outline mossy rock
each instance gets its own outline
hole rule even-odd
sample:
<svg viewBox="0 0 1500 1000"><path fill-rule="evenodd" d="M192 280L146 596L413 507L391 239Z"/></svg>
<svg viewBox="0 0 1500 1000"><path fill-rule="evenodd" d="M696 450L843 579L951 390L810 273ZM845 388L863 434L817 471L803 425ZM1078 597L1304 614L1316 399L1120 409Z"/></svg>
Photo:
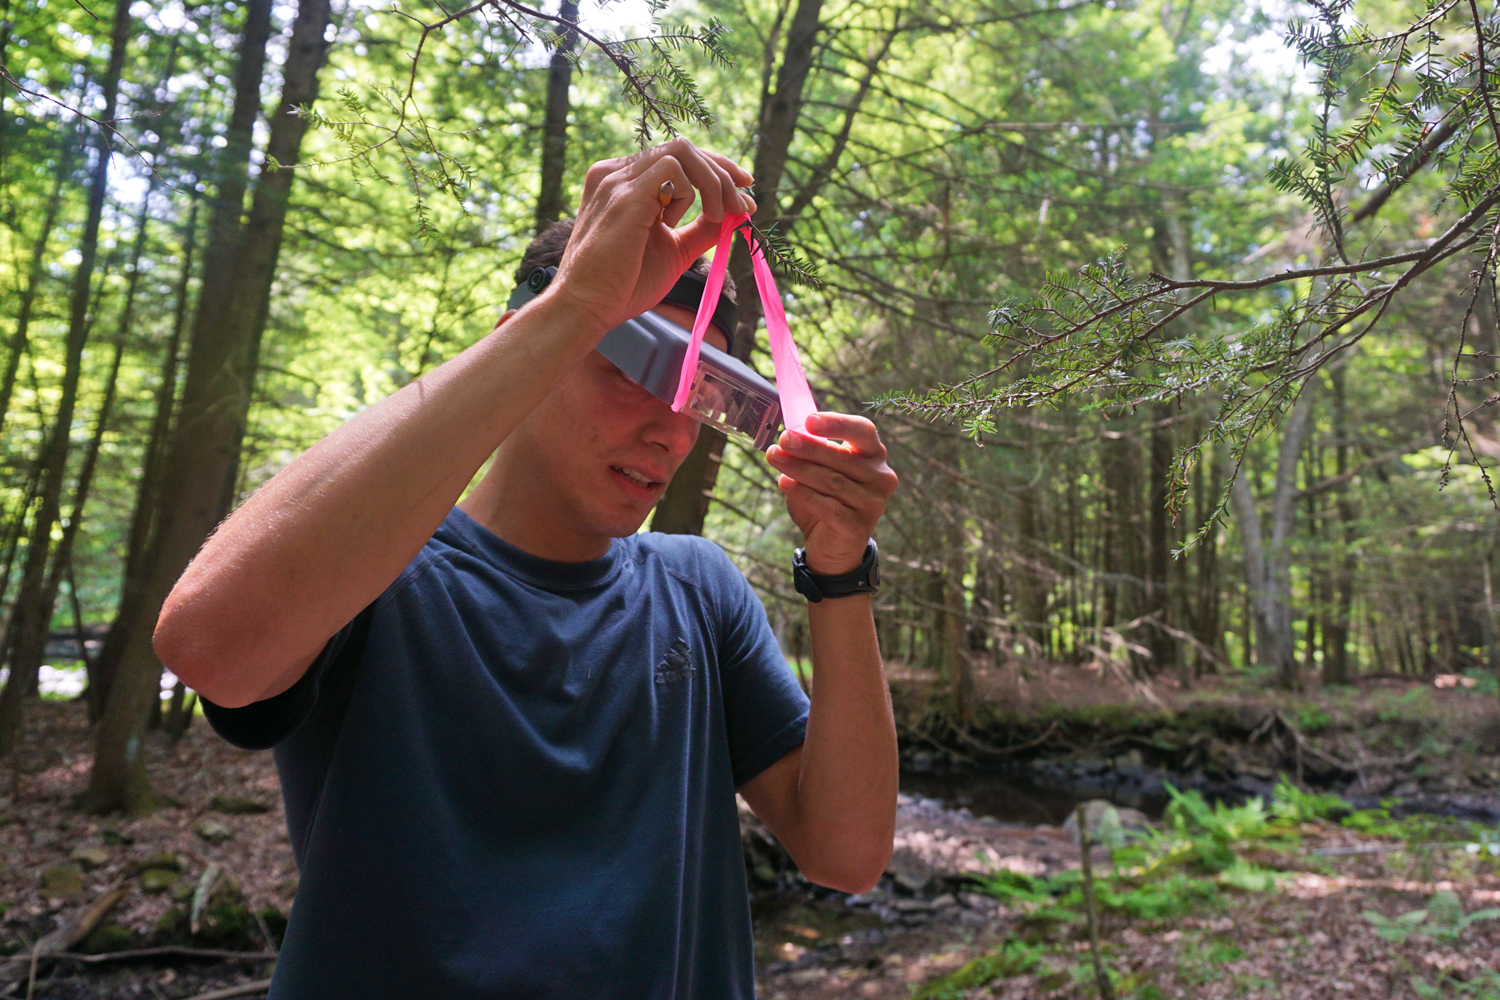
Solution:
<svg viewBox="0 0 1500 1000"><path fill-rule="evenodd" d="M193 939L194 943L214 947L252 950L264 946L254 914L241 902L219 902L208 905L200 919L199 932Z"/></svg>
<svg viewBox="0 0 1500 1000"><path fill-rule="evenodd" d="M270 806L249 798L230 795L219 794L213 796L210 801L210 808L218 812L233 815L262 814L270 811Z"/></svg>
<svg viewBox="0 0 1500 1000"><path fill-rule="evenodd" d="M174 869L158 868L149 868L140 874L140 883L143 890L149 894L159 894L171 888L183 880L180 873Z"/></svg>
<svg viewBox="0 0 1500 1000"><path fill-rule="evenodd" d="M113 922L106 922L97 927L84 939L79 948L83 953L96 954L128 950L139 946L140 942L138 935L129 928Z"/></svg>
<svg viewBox="0 0 1500 1000"><path fill-rule="evenodd" d="M161 852L136 865L137 871L144 871L150 869L161 869L182 872L185 868L179 855L169 852Z"/></svg>
<svg viewBox="0 0 1500 1000"><path fill-rule="evenodd" d="M68 901L77 899L83 895L84 888L82 878L82 869L76 864L63 864L49 867L43 870L41 877L43 894L48 897Z"/></svg>
<svg viewBox="0 0 1500 1000"><path fill-rule="evenodd" d="M156 923L152 939L159 944L185 944L190 940L189 927L189 914L187 908L180 906L174 906L163 913Z"/></svg>
<svg viewBox="0 0 1500 1000"><path fill-rule="evenodd" d="M192 825L193 832L202 839L212 844L219 844L233 837L234 833L230 828L215 820L205 818L199 820Z"/></svg>
<svg viewBox="0 0 1500 1000"><path fill-rule="evenodd" d="M278 949L282 946L286 929L288 925L288 918L279 910L272 906L267 906L258 912L261 921L265 924L265 928L270 934L274 943Z"/></svg>
<svg viewBox="0 0 1500 1000"><path fill-rule="evenodd" d="M76 848L71 852L70 859L83 865L86 870L91 870L108 864L111 858L111 853L107 848L100 846L81 846Z"/></svg>
<svg viewBox="0 0 1500 1000"><path fill-rule="evenodd" d="M163 945L186 945L243 950L259 950L265 948L265 941L253 912L247 907L243 893L227 877L218 882L200 919L198 933L192 935L190 921L192 889L196 887L194 879L183 879L182 883L190 887L182 904L173 906L158 921L153 938L155 943ZM273 934L279 933L274 927L284 928L286 919L269 906L262 914ZM270 922L274 913L276 924Z"/></svg>

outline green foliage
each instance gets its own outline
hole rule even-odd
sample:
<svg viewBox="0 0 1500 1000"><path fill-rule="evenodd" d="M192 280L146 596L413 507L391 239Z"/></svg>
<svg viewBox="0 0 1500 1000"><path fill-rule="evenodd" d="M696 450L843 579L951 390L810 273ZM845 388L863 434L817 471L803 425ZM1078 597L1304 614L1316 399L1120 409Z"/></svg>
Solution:
<svg viewBox="0 0 1500 1000"><path fill-rule="evenodd" d="M1171 799L1164 816L1165 821L1178 836L1170 855L1174 860L1192 864L1214 874L1229 871L1239 860L1234 846L1243 841L1263 838L1272 832L1264 802L1258 796L1237 807L1218 802L1210 806L1196 790L1181 792L1167 782L1165 786Z"/></svg>
<svg viewBox="0 0 1500 1000"><path fill-rule="evenodd" d="M1467 980L1461 980L1448 973L1441 974L1436 983L1429 983L1417 976L1411 976L1409 982L1417 996L1423 1000L1434 1000L1445 997L1473 997L1482 1000L1500 1000L1500 972L1486 969L1480 971Z"/></svg>
<svg viewBox="0 0 1500 1000"><path fill-rule="evenodd" d="M1464 676L1470 678L1475 682L1473 686L1466 689L1476 695L1491 698L1500 697L1500 679L1493 670L1472 667L1463 671Z"/></svg>
<svg viewBox="0 0 1500 1000"><path fill-rule="evenodd" d="M1351 813L1348 805L1339 797L1334 795L1305 792L1282 776L1278 781L1273 792L1271 811L1277 820L1290 824L1310 823L1334 818Z"/></svg>
<svg viewBox="0 0 1500 1000"><path fill-rule="evenodd" d="M1373 925L1377 933L1382 939L1402 945L1412 936L1428 937L1445 946L1457 946L1465 930L1474 923L1500 918L1500 908L1488 908L1465 914L1460 900L1452 890L1440 890L1430 898L1425 908L1407 912L1393 918L1388 918L1374 911L1365 911L1364 918Z"/></svg>
<svg viewBox="0 0 1500 1000"><path fill-rule="evenodd" d="M924 985L912 995L912 1000L963 1000L968 991L990 984L998 980L1027 974L1041 965L1041 950L1022 941L1011 938L992 953L970 961L959 969Z"/></svg>
<svg viewBox="0 0 1500 1000"><path fill-rule="evenodd" d="M1270 821L1262 801L1257 799L1240 806L1208 805L1197 791L1181 792L1167 785L1173 799L1165 818L1167 830L1152 833L1144 840L1114 851L1115 872L1097 877L1095 891L1100 910L1146 921L1172 920L1220 904L1225 888L1257 893L1275 887L1275 874L1243 859L1237 851L1248 842L1270 842L1282 834ZM1082 921L1084 900L1081 871L1067 871L1045 879L1002 870L988 877L984 890L1010 905L1026 912L1029 920L1074 923Z"/></svg>
<svg viewBox="0 0 1500 1000"><path fill-rule="evenodd" d="M1147 269L1138 254L1119 246L1065 272L1053 271L1023 294L1005 296L991 313L987 345L997 357L977 374L933 388L888 392L877 403L918 417L956 422L975 440L991 434L1004 410L1066 401L1122 413L1149 404L1205 398L1216 399L1214 416L1177 454L1167 478L1169 505L1175 514L1186 502L1188 475L1207 442L1231 444L1236 473L1255 437L1273 425L1313 378L1379 327L1383 332L1412 280L1424 272L1447 273L1463 285L1464 309L1448 373L1439 488L1451 482L1453 457L1462 445L1491 503L1500 503L1464 421L1491 403L1463 393L1489 376L1463 377L1465 328L1484 288L1494 298L1500 194L1500 124L1483 81L1495 70L1479 34L1494 25L1453 0L1433 0L1387 30L1355 19L1352 0L1313 0L1310 18L1289 21L1285 37L1317 75L1317 94L1301 132L1261 162L1265 185L1255 195L1269 203L1282 194L1305 206L1327 241L1325 262L1301 256L1270 272L1242 267L1263 255L1251 251L1238 266L1186 273L1157 248ZM1441 229L1417 251L1362 232L1355 250L1353 228L1378 214L1393 191L1418 191L1442 213ZM1228 299L1240 301L1238 322L1224 323L1217 314ZM1386 12L1370 4L1373 19Z"/></svg>

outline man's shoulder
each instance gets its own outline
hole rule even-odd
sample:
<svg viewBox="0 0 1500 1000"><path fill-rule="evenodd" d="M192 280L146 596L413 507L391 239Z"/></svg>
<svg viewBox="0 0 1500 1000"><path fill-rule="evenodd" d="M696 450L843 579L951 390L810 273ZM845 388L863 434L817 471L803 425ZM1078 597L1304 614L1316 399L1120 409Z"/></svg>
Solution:
<svg viewBox="0 0 1500 1000"><path fill-rule="evenodd" d="M732 566L725 551L715 542L697 535L683 534L669 534L647 531L634 534L623 540L639 560L655 557L670 565L692 566L701 565L717 567Z"/></svg>
<svg viewBox="0 0 1500 1000"><path fill-rule="evenodd" d="M731 574L742 579L740 572L720 546L712 541L696 535L641 532L623 540L638 563L645 563L651 560L659 560L663 568L694 586L711 585L721 581Z"/></svg>

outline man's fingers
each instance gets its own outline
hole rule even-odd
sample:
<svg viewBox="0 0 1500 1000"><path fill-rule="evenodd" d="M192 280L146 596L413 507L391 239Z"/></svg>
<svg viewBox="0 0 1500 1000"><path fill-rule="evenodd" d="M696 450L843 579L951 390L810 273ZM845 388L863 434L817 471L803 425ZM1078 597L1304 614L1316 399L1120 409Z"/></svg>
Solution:
<svg viewBox="0 0 1500 1000"><path fill-rule="evenodd" d="M586 173L585 182L581 203L586 205L603 180L626 166L639 154L633 154L630 156L613 158L594 162Z"/></svg>
<svg viewBox="0 0 1500 1000"><path fill-rule="evenodd" d="M836 523L850 518L852 512L837 500L790 476L782 475L778 480L778 486L786 496L789 509L795 523L802 527L804 522ZM808 523L804 529L804 534L812 525Z"/></svg>
<svg viewBox="0 0 1500 1000"><path fill-rule="evenodd" d="M878 517L883 511L887 495L878 481L867 483L855 480L830 467L797 459L783 452L767 455L771 465L782 473L851 509L867 516Z"/></svg>
<svg viewBox="0 0 1500 1000"><path fill-rule="evenodd" d="M693 222L680 229L674 229L673 234L677 242L684 268L691 262L716 247L719 239L721 224L710 220L701 213Z"/></svg>
<svg viewBox="0 0 1500 1000"><path fill-rule="evenodd" d="M703 197L703 213L716 222L721 222L726 211L742 211L746 199L737 189L735 176L749 176L739 170L732 172L718 157L710 156L685 139L678 138L640 155L640 159L625 166L625 176L630 179L646 176L657 159L669 157L677 160L692 185ZM675 198L690 200L692 192L685 190L676 192Z"/></svg>
<svg viewBox="0 0 1500 1000"><path fill-rule="evenodd" d="M727 156L709 151L703 150L704 154L723 167L733 180L735 186L746 187L753 185L754 179L752 175Z"/></svg>
<svg viewBox="0 0 1500 1000"><path fill-rule="evenodd" d="M885 463L883 446L876 442L877 453L864 454L848 443L839 444L830 439L795 431L784 431L773 452L816 466L823 466L838 472L854 481L876 487L888 496L893 493L896 485L895 475ZM776 457L768 455L775 465Z"/></svg>
<svg viewBox="0 0 1500 1000"><path fill-rule="evenodd" d="M862 416L832 412L819 411L812 414L807 418L806 429L811 433L822 437L845 441L860 454L884 460L886 452L873 422Z"/></svg>

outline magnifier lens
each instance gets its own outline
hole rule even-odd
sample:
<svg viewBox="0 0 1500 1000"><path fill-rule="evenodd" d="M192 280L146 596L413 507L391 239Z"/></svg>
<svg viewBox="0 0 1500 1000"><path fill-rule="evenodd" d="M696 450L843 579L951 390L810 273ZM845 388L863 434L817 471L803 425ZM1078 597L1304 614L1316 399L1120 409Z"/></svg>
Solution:
<svg viewBox="0 0 1500 1000"><path fill-rule="evenodd" d="M766 450L773 439L780 418L779 397L747 381L735 377L732 373L700 361L691 386L689 399L683 410L697 419L727 433L747 438L757 450Z"/></svg>

